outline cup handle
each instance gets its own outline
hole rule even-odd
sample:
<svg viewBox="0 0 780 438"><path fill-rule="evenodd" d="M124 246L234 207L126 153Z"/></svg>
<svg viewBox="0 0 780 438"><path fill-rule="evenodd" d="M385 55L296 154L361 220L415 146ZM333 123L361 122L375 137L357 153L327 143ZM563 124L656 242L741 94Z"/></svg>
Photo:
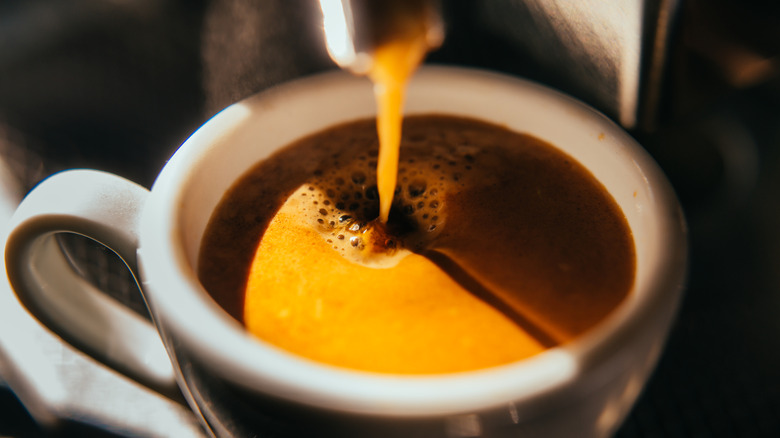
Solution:
<svg viewBox="0 0 780 438"><path fill-rule="evenodd" d="M102 292L73 270L55 238L57 233L76 233L95 240L115 252L129 268L138 284L137 255L140 213L149 194L148 190L130 181L112 174L93 170L70 170L53 175L40 183L23 200L12 217L5 248L5 263L10 284L24 306L40 321L67 342L110 367L163 394L174 398L179 394L172 365L161 339L153 324Z"/></svg>

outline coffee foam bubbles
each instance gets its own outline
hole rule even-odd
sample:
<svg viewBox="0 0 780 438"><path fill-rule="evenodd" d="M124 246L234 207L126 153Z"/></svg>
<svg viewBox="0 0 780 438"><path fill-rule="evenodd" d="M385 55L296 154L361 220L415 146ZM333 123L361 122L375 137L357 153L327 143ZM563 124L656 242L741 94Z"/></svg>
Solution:
<svg viewBox="0 0 780 438"><path fill-rule="evenodd" d="M422 133L404 139L392 209L386 226L378 222L379 202L376 183L376 149L352 155L334 153L318 167L310 181L300 186L288 199L284 208L300 216L302 222L318 231L326 242L337 252L351 261L373 267L391 267L411 252L420 252L432 243L445 226L447 197L462 189L465 176L471 171L477 148L463 144L447 145Z"/></svg>

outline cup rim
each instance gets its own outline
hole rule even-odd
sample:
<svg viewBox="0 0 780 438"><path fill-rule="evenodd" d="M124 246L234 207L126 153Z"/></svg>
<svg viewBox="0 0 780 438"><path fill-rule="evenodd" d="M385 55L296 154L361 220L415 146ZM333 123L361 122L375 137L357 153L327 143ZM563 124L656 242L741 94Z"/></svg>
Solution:
<svg viewBox="0 0 780 438"><path fill-rule="evenodd" d="M651 206L657 213L657 224L663 237L653 270L655 274L640 302L627 309L625 303L618 306L624 313L607 317L611 322L601 324L573 341L519 362L488 369L436 376L399 376L341 369L302 358L255 339L213 301L199 283L178 239L178 209L183 191L182 184L195 162L224 131L244 122L248 116L247 106L273 112L281 97L304 99L307 93L321 93L341 87L350 87L363 80L341 72L328 72L285 83L227 107L199 128L179 149L165 166L155 182L142 218L139 255L143 284L154 315L163 328L195 354L208 368L230 382L246 389L315 407L364 414L426 416L471 411L509 403L519 404L569 391L584 375L595 372L620 351L620 346L641 333L644 327L660 314L671 318L683 287L687 254L685 222L671 185L649 154L615 123L594 109L564 94L531 81L487 71L460 67L425 66L413 77L413 83L421 87L439 82L478 84L555 101L573 118L581 118L607 132L644 178L651 193Z"/></svg>

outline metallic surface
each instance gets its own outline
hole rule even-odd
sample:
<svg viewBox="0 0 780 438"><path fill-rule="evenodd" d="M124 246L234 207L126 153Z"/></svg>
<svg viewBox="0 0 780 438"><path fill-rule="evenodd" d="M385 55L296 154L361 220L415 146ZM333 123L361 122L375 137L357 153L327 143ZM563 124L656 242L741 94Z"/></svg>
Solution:
<svg viewBox="0 0 780 438"><path fill-rule="evenodd" d="M498 0L479 3L479 18L484 25L512 42L515 47L528 53L533 61L541 66L555 83L565 84L563 88L587 101L616 119L626 128L634 128L639 121L642 98L654 100L659 92L659 72L665 60L669 26L678 7L676 0L651 0L622 2L547 0Z"/></svg>
<svg viewBox="0 0 780 438"><path fill-rule="evenodd" d="M436 0L397 0L393 1L349 0L319 0L320 6L323 16L323 25L328 53L333 61L342 68L346 69L358 74L366 74L371 67L373 52L376 47L395 37L398 30L407 27L411 23L415 26L422 22L426 29L425 38L429 47L435 48L441 45L444 34L440 2Z"/></svg>

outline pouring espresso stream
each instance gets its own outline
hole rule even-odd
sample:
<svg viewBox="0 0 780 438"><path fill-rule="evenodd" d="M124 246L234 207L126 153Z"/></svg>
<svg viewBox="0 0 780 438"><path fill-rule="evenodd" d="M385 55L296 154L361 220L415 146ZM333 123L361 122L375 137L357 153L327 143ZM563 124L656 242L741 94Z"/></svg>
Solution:
<svg viewBox="0 0 780 438"><path fill-rule="evenodd" d="M444 38L437 5L432 0L399 0L392 2L368 2L344 0L320 0L324 19L324 28L328 50L331 57L339 66L360 75L367 75L373 83L377 107L377 129L380 143L377 175L380 204L379 223L383 225L387 223L396 185L404 100L407 82L429 51L439 46Z"/></svg>

